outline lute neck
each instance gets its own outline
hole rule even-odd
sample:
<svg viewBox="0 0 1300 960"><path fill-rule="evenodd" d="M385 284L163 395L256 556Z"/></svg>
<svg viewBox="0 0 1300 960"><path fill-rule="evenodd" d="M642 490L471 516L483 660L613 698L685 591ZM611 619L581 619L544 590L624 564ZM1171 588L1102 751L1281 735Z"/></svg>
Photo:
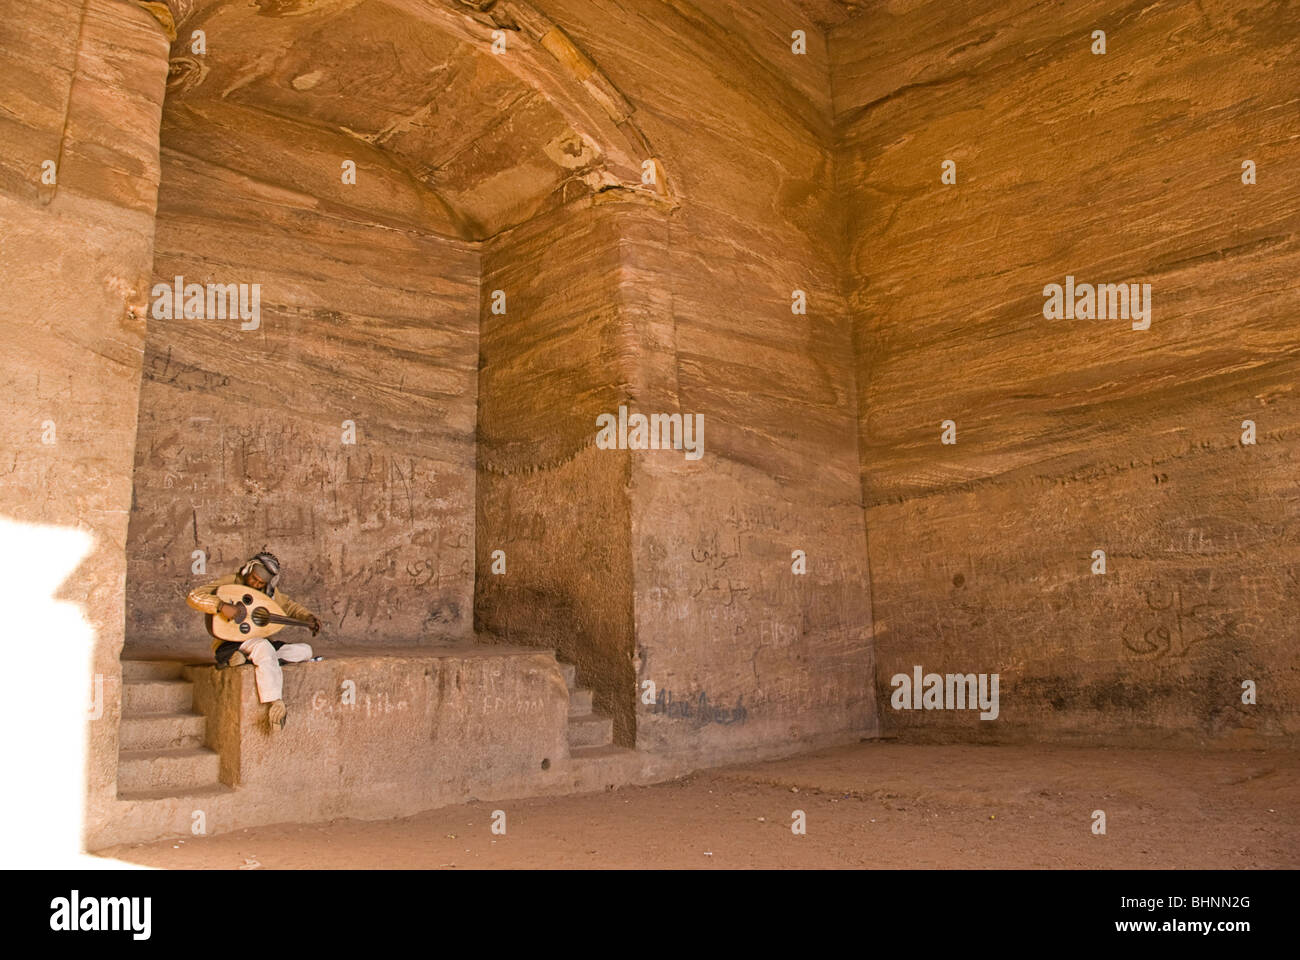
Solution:
<svg viewBox="0 0 1300 960"><path fill-rule="evenodd" d="M265 611L265 608L257 608L249 615L251 619L260 626L271 623L309 627L310 623L306 621L296 619L285 616L275 615Z"/></svg>

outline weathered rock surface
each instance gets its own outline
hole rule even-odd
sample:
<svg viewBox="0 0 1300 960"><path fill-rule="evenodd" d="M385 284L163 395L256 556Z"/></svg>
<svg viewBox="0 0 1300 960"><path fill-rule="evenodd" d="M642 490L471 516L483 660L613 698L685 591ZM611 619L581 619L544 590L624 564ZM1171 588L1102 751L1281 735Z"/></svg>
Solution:
<svg viewBox="0 0 1300 960"><path fill-rule="evenodd" d="M52 850L76 824L48 819L84 786L77 760L86 756L91 820L115 793L127 522L131 501L131 473L158 179L158 130L166 77L167 41L155 20L134 5L108 0L5 5L0 20L0 272L6 292L0 310L0 385L5 401L0 433L6 455L0 503L9 630L6 660L16 684L37 694L2 697L0 718L15 735L5 756L11 771L40 770L41 789L16 798L9 829L42 835ZM99 713L85 713L99 690ZM48 169L56 182L41 182Z"/></svg>
<svg viewBox="0 0 1300 960"><path fill-rule="evenodd" d="M594 447L596 416L624 402L629 326L621 304L623 204L582 205L547 215L493 240L484 251L479 423L476 616L480 628L507 642L552 647L563 662L575 664L599 711L614 718L618 743L634 744L633 591L630 508L627 487L629 452ZM505 294L504 313L493 313L494 291Z"/></svg>
<svg viewBox="0 0 1300 960"><path fill-rule="evenodd" d="M474 446L477 346L478 252L463 241L322 210L194 155L201 145L172 137L166 124L154 281L261 285L261 314L258 329L243 330L240 318L150 319L142 388L131 535L128 621L133 642L202 654L207 648L199 617L182 602L188 588L232 569L265 545L285 563L284 589L327 623L322 643L434 642L468 636L472 627ZM207 574L194 573L194 551L204 552Z"/></svg>
<svg viewBox="0 0 1300 960"><path fill-rule="evenodd" d="M635 118L663 165L680 208L665 218L629 213L620 220L622 261L617 323L599 320L599 304L554 313L549 327L524 326L513 382L540 392L517 401L536 411L549 406L553 440L534 445L540 473L511 488L511 519L480 514L482 529L537 529L547 513L546 539L524 548L560 568L540 576L554 583L528 597L495 587L484 565L494 538L480 536L479 612L485 623L523 623L551 597L617 618L611 597L623 582L620 559L594 583L578 537L571 503L555 504L575 484L578 502L592 501L591 525L624 500L631 512L633 649L622 649L620 669L589 681L598 703L613 707L619 738L627 743L626 710L634 707L639 748L689 750L704 758L838 732L846 736L875 728L869 642L870 622L847 313L839 294L829 160L827 89L815 81L826 62L790 55L789 32L811 26L794 6L766 4L763 35L738 35L686 3L658 6L651 17L638 4L549 2L543 6L636 108ZM572 458L578 439L594 440L596 413L615 413L625 396L629 412L704 415L704 457L692 462L680 451L627 452L586 449L557 469L547 464L546 447ZM577 324L601 339L601 352L593 345L554 371L556 347L540 339L543 328L569 333ZM548 269L535 295L568 296L593 279L589 251L555 256L578 261L567 287ZM486 326L481 425L493 404L491 337ZM792 291L805 290L811 306L805 316L791 311ZM792 574L792 551L809 556L808 575ZM589 481L605 470L604 495ZM649 682L659 702L641 702ZM508 577L532 576L510 564ZM481 475L484 491L502 487ZM484 604L484 591L503 600Z"/></svg>
<svg viewBox="0 0 1300 960"><path fill-rule="evenodd" d="M1299 627L1296 347L1300 218L1296 190L1300 13L1262 0L1174 5L890 2L641 0L278 0L251 4L174 0L172 21L120 0L6 6L0 21L0 262L7 285L4 366L9 481L0 497L4 521L89 531L95 542L62 594L84 606L106 695L91 737L91 829L112 819L122 647L203 657L208 645L182 595L265 545L286 561L285 590L320 613L330 642L373 651L486 641L559 651L618 745L575 784L777 754L879 731L942 739L1214 739L1223 746L1296 735L1297 678L1285 644ZM1000 715L890 709L892 675L924 672L1000 674ZM1043 289L1070 276L1080 283L1151 283L1151 321L1045 319ZM598 416L629 413L703 419L702 454L598 447ZM178 275L185 283L258 285L257 319L154 308ZM512 790L531 791L532 753L504 758ZM469 740L461 743L467 784L477 771ZM1258 705L1241 703L1243 680L1258 686Z"/></svg>
<svg viewBox="0 0 1300 960"><path fill-rule="evenodd" d="M1248 2L1161 5L908 2L882 5L830 33L837 131L837 178L847 224L882 722L885 730L940 736L1228 737L1296 733L1297 679L1287 645L1300 626L1300 505L1296 492L1300 205L1297 201L1300 14L1293 6ZM965 712L889 710L889 678L918 664L936 672L1001 672L1002 716L992 724ZM1152 284L1151 328L1133 331L1129 320L1045 320L1043 288L1071 274L1079 282ZM957 444L940 445L943 420L956 422ZM1242 704L1242 681L1258 684L1258 705ZM1258 184L1242 184L1242 161L1257 163ZM1243 420L1256 422L1258 444L1242 445ZM945 159L956 160L956 185L940 183ZM1105 30L1107 53L1092 54L1093 30ZM1108 554L1105 576L1090 572L1098 548Z"/></svg>

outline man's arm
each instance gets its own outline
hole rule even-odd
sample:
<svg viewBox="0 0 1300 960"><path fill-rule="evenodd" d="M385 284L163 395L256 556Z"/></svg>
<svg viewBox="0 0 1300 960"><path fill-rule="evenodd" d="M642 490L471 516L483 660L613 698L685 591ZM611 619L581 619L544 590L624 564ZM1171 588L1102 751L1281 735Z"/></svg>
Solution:
<svg viewBox="0 0 1300 960"><path fill-rule="evenodd" d="M320 630L320 621L309 609L293 600L277 590L274 600L280 604L286 615L294 619L306 621L312 625L312 635L315 636Z"/></svg>
<svg viewBox="0 0 1300 960"><path fill-rule="evenodd" d="M236 576L230 575L208 584L197 587L190 591L186 598L187 605L199 612L211 615L218 614L223 602L216 596L217 588L223 585L236 582Z"/></svg>
<svg viewBox="0 0 1300 960"><path fill-rule="evenodd" d="M186 604L193 609L205 614L216 615L221 602L216 595L217 588L222 585L221 581L211 583L191 589L186 598Z"/></svg>

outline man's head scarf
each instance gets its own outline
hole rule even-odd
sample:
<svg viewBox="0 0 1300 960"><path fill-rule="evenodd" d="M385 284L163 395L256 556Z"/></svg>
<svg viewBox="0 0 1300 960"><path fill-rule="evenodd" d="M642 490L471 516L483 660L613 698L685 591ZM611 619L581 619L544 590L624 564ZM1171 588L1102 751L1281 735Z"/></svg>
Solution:
<svg viewBox="0 0 1300 960"><path fill-rule="evenodd" d="M240 570L240 577L246 581L249 574L255 572L267 584L266 593L273 596L281 574L280 562L273 554L263 551L250 558Z"/></svg>

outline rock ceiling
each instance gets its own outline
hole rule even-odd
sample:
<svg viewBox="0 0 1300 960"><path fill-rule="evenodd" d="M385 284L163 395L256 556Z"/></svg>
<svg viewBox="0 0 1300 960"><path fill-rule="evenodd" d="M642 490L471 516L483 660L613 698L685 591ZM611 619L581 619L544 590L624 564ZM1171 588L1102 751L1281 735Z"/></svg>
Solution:
<svg viewBox="0 0 1300 960"><path fill-rule="evenodd" d="M169 0L181 39L174 45L162 136L164 151L269 197L473 240L486 238L582 194L617 188L671 202L670 177L655 165L660 181L650 188L641 183L642 165L655 155L632 119L632 108L600 71L546 15L524 0ZM861 0L795 0L796 8L819 28L834 26L861 12ZM492 54L493 30L505 34L510 56ZM343 184L341 166L350 159L357 167L356 184ZM194 30L203 30L207 51L198 55L189 48Z"/></svg>
<svg viewBox="0 0 1300 960"><path fill-rule="evenodd" d="M368 210L376 219L425 224L436 231L472 239L485 238L578 194L616 187L641 191L641 164L652 155L620 95L558 28L526 3L509 3L485 13L477 8L496 5L454 0L259 0L241 5L215 0L180 0L163 131L164 149L214 164L270 190L287 191L303 200ZM350 158L358 167L357 186L343 190L341 164ZM490 48L494 29L504 32L512 55L495 56ZM194 30L203 30L207 52L194 56L189 47Z"/></svg>

